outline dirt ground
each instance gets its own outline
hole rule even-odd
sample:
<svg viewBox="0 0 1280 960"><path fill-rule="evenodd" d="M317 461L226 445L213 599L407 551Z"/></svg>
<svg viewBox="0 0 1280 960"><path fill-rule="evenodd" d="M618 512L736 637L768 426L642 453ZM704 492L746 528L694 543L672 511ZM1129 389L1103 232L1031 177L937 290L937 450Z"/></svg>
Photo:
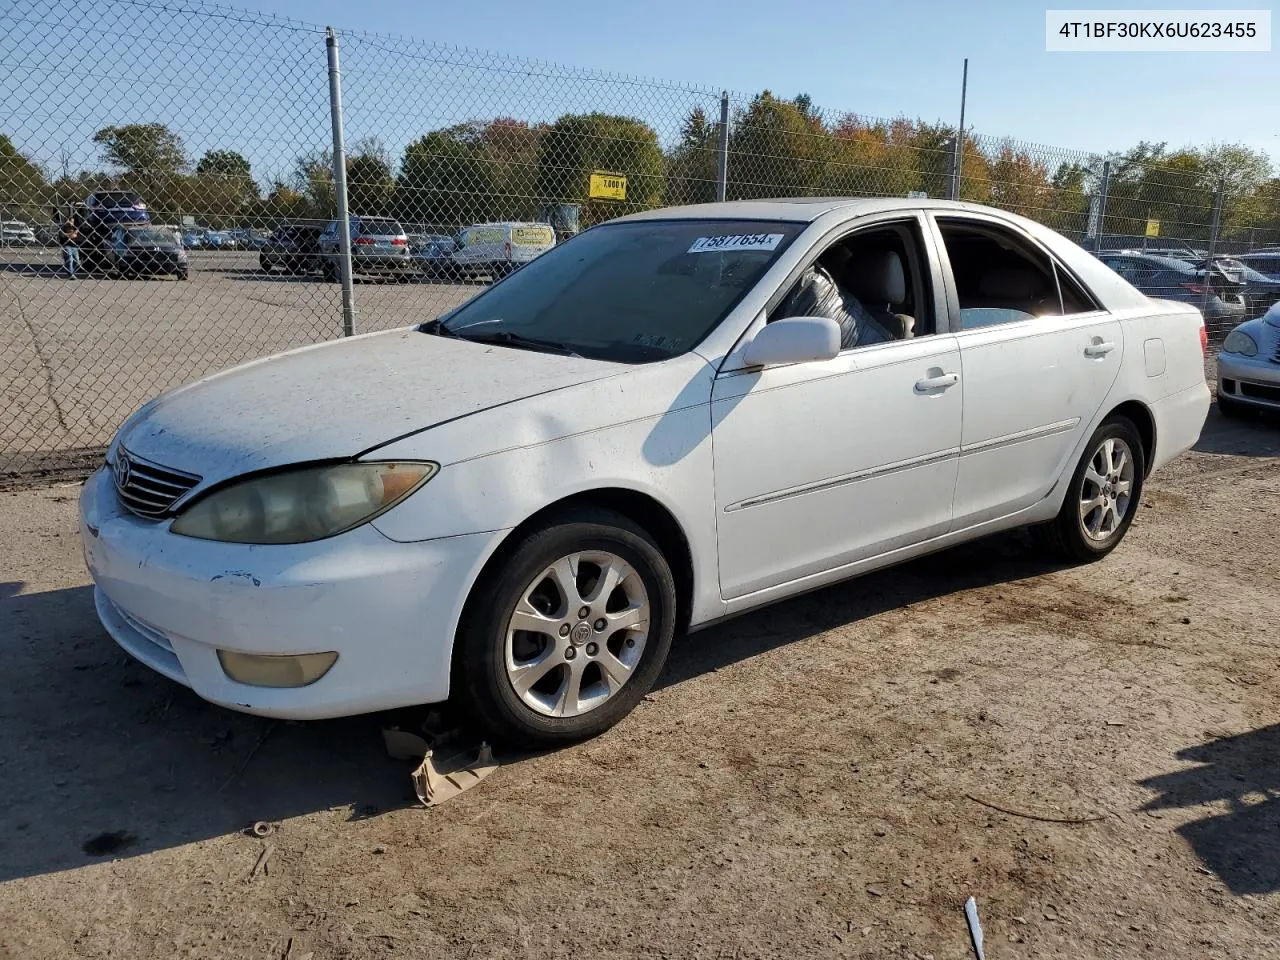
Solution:
<svg viewBox="0 0 1280 960"><path fill-rule="evenodd" d="M586 745L511 761L473 791L435 810L415 808L406 765L384 755L379 716L298 726L225 713L131 661L98 628L74 530L75 485L0 495L0 731L0 959L56 958L691 957L971 957L962 904L976 897L990 958L1280 957L1280 590L1280 424L1224 422L1214 411L1199 446L1152 481L1126 543L1103 563L1070 569L1045 565L1020 535L1001 536L788 602L679 641L660 686L620 727ZM242 832L255 819L277 824L265 841Z"/></svg>

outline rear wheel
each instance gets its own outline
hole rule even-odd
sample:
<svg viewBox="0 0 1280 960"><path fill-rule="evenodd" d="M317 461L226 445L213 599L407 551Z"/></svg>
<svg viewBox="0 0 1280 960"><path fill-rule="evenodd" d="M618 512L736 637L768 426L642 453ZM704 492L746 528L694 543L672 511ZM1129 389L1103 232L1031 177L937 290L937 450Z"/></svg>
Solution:
<svg viewBox="0 0 1280 960"><path fill-rule="evenodd" d="M675 582L663 554L648 533L620 514L595 508L579 508L554 518L526 535L505 554L503 561L476 585L455 645L455 684L479 723L494 741L527 747L555 746L601 734L629 713L656 681L670 648L676 620Z"/></svg>
<svg viewBox="0 0 1280 960"><path fill-rule="evenodd" d="M1057 518L1033 530L1041 543L1062 558L1079 562L1088 562L1105 556L1119 544L1132 521L1141 496L1145 471L1145 453L1138 430L1129 419L1117 415L1101 424L1092 436L1072 477L1063 505Z"/></svg>

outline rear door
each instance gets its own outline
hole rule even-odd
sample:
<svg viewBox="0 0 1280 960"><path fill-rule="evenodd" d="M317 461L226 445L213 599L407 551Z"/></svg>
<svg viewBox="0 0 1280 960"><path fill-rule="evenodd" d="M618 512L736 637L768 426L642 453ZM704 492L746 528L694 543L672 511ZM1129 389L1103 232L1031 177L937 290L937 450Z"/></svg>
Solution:
<svg viewBox="0 0 1280 960"><path fill-rule="evenodd" d="M951 321L960 348L964 407L953 529L960 529L1022 510L1045 497L1070 465L1071 454L1094 419L1119 372L1124 347L1120 322L1097 304L1082 286L1033 239L1005 221L972 215L934 217L949 290Z"/></svg>

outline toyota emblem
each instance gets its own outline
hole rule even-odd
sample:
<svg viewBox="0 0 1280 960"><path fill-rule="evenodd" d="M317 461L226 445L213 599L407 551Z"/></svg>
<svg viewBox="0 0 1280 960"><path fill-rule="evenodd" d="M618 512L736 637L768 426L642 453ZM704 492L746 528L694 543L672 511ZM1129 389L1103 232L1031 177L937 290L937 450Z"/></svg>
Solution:
<svg viewBox="0 0 1280 960"><path fill-rule="evenodd" d="M115 482L118 488L123 489L127 487L130 479L131 466L128 458L124 453L119 453L113 465L113 474Z"/></svg>

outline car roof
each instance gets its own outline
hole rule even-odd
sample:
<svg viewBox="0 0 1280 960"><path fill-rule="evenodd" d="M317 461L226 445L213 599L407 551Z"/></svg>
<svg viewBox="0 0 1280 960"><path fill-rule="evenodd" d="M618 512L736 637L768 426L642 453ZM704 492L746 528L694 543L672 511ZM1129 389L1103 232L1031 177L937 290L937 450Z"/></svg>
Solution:
<svg viewBox="0 0 1280 960"><path fill-rule="evenodd" d="M620 219L626 220L675 219L705 219L770 220L810 223L831 212L839 210L854 216L884 212L925 210L996 213L1009 216L1007 211L968 202L918 198L799 197L719 202L670 207L637 213Z"/></svg>

